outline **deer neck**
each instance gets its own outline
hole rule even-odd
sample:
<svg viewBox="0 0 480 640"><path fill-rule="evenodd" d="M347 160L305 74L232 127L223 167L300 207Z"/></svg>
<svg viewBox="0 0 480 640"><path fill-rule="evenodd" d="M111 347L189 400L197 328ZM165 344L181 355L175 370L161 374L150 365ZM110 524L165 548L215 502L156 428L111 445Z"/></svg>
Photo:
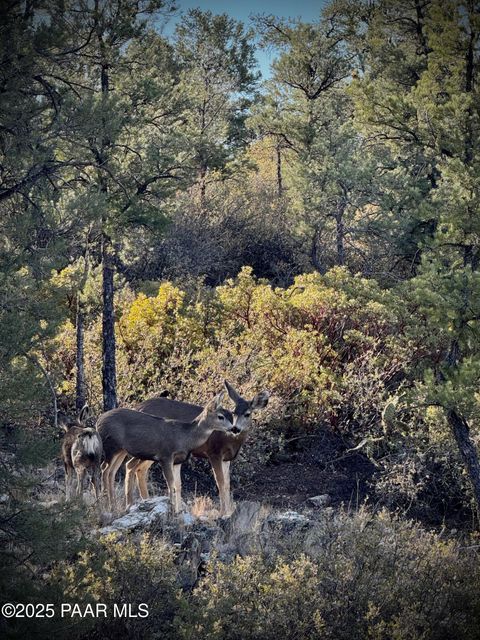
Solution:
<svg viewBox="0 0 480 640"><path fill-rule="evenodd" d="M250 428L245 428L247 429L243 429L240 433L235 436L235 438L239 445L241 445L245 442L248 437Z"/></svg>
<svg viewBox="0 0 480 640"><path fill-rule="evenodd" d="M189 435L190 437L190 444L195 446L194 448L201 446L208 438L214 430L210 424L207 419L201 416L192 423Z"/></svg>

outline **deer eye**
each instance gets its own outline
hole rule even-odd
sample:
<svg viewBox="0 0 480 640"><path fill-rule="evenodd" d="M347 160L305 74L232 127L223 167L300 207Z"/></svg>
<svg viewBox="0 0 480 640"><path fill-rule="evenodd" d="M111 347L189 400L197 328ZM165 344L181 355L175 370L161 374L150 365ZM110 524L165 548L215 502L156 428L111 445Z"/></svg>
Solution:
<svg viewBox="0 0 480 640"><path fill-rule="evenodd" d="M225 418L222 414L218 414L217 416L219 420L224 420Z"/></svg>
<svg viewBox="0 0 480 640"><path fill-rule="evenodd" d="M251 413L252 412L249 411L245 412L244 416L248 418L249 416L250 418Z"/></svg>

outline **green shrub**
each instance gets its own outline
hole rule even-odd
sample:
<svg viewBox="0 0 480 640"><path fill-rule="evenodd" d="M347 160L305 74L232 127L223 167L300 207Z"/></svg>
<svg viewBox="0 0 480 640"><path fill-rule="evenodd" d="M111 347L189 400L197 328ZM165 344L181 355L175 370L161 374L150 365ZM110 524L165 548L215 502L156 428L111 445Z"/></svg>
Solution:
<svg viewBox="0 0 480 640"><path fill-rule="evenodd" d="M74 562L65 562L56 566L52 578L59 581L62 587L65 602L92 603L103 603L107 605L108 618L85 619L77 625L77 635L87 634L91 638L105 639L122 637L131 638L174 638L173 623L179 603L179 588L177 582L177 570L172 549L163 541L146 535L139 541L119 541L114 534L103 538L89 549L82 552ZM113 617L113 604L121 606L125 603L132 605L132 612L137 613L139 603L148 605L148 617Z"/></svg>
<svg viewBox="0 0 480 640"><path fill-rule="evenodd" d="M354 516L344 513L322 518L305 543L306 555L289 556L268 560L262 555L238 558L229 565L213 559L206 576L198 586L177 624L184 639L221 638L227 640L278 638L354 640L365 637L380 640L474 639L480 637L480 573L477 550L462 549L456 542L441 539L439 535L426 532L413 523L394 518L385 511L374 515L363 509Z"/></svg>
<svg viewBox="0 0 480 640"><path fill-rule="evenodd" d="M195 592L192 601L184 613L184 619L179 626L181 637L190 640L203 638L237 640L259 638L275 640L282 638L323 638L324 623L321 614L322 598L317 588L318 578L318 568L312 561L303 556L290 562L280 562L269 568L260 557L249 556L245 558L238 558L230 565L214 562L210 567L209 572Z"/></svg>

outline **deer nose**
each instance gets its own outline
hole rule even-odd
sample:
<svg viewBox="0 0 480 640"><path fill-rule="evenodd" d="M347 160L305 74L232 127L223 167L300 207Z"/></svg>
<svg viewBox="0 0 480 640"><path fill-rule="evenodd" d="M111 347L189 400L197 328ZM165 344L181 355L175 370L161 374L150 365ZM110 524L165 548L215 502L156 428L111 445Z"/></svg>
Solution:
<svg viewBox="0 0 480 640"><path fill-rule="evenodd" d="M231 430L232 433L237 434L241 432L241 431L237 426L233 426Z"/></svg>

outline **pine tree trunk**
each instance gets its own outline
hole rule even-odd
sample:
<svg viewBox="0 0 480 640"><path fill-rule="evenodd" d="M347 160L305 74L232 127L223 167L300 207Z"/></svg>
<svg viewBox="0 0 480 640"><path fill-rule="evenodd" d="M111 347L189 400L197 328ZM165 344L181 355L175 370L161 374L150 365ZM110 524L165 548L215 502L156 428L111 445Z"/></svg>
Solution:
<svg viewBox="0 0 480 640"><path fill-rule="evenodd" d="M314 234L312 239L311 252L311 260L314 267L319 273L323 275L326 271L325 265L322 260L321 251L321 233L319 229L315 229Z"/></svg>
<svg viewBox="0 0 480 640"><path fill-rule="evenodd" d="M77 298L76 325L76 407L78 413L86 403L86 386L84 362L84 315L79 294Z"/></svg>
<svg viewBox="0 0 480 640"><path fill-rule="evenodd" d="M472 488L476 506L477 515L480 519L480 467L477 450L470 437L469 427L467 421L459 414L455 410L451 409L447 412L447 417L458 447L463 462L467 471Z"/></svg>
<svg viewBox="0 0 480 640"><path fill-rule="evenodd" d="M280 143L278 142L276 146L276 159L277 181L277 193L279 198L281 198L283 193L283 188L282 165L282 161Z"/></svg>
<svg viewBox="0 0 480 640"><path fill-rule="evenodd" d="M102 232L101 249L102 271L102 300L103 304L102 327L102 374L103 406L105 412L117 407L116 384L116 353L114 307L114 278L113 249L111 239L105 231L107 221L105 213L102 213ZM105 46L103 40L100 38L100 47L102 54L101 77L101 84L102 98L106 100L109 90L109 78L107 58L104 51ZM110 146L110 142L107 132L107 123L102 115L102 125L103 131L99 161L100 165L106 165L108 161L108 150ZM108 187L105 175L99 170L99 183L100 189L108 200Z"/></svg>
<svg viewBox="0 0 480 640"><path fill-rule="evenodd" d="M103 406L105 412L117 406L116 387L116 363L115 358L116 350L114 326L114 270L112 262L112 247L110 238L103 232L102 237L102 290L103 306L102 327L103 349L102 381L103 391Z"/></svg>
<svg viewBox="0 0 480 640"><path fill-rule="evenodd" d="M199 175L200 195L200 206L203 212L206 207L206 188L207 168L205 164L200 167Z"/></svg>
<svg viewBox="0 0 480 640"><path fill-rule="evenodd" d="M344 209L343 205L339 210L335 216L336 226L336 245L337 261L337 265L342 266L345 264L345 249L344 242L345 230L343 217Z"/></svg>

